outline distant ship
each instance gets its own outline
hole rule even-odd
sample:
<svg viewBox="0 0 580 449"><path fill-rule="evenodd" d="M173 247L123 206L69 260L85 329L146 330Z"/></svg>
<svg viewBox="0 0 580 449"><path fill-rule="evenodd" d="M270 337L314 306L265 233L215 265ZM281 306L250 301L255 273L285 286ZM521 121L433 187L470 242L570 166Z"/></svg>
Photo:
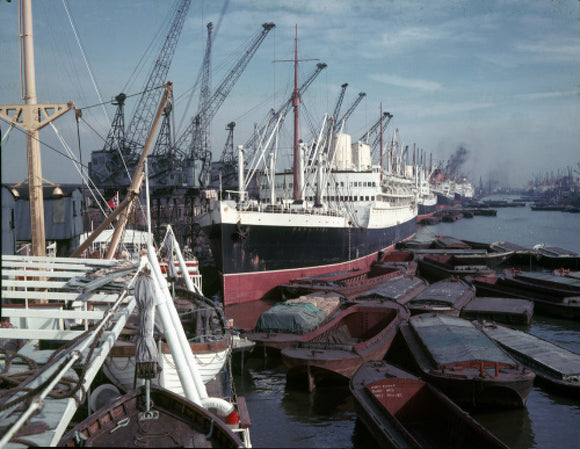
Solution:
<svg viewBox="0 0 580 449"><path fill-rule="evenodd" d="M454 194L455 196L455 200L461 202L461 203L465 202L469 202L474 200L475 192L474 188L471 182L466 178L464 177L455 183L455 190Z"/></svg>
<svg viewBox="0 0 580 449"><path fill-rule="evenodd" d="M455 196L454 183L448 180L446 180L437 184L433 189L433 190L437 197L437 209L445 208L449 208L455 205Z"/></svg>
<svg viewBox="0 0 580 449"><path fill-rule="evenodd" d="M430 217L437 211L437 196L433 191L429 182L429 176L426 175L424 169L419 169L417 186L418 204L418 215L417 220L419 223L422 219Z"/></svg>

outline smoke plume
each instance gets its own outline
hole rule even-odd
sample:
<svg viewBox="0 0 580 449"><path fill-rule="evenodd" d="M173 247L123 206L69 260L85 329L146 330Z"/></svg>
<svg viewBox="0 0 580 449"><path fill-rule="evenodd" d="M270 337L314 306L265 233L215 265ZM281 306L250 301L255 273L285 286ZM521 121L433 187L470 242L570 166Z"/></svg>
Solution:
<svg viewBox="0 0 580 449"><path fill-rule="evenodd" d="M461 174L460 173L459 170L464 163L466 159L469 152L466 148L461 145L459 145L457 149L453 155L449 158L446 171L451 178L454 178Z"/></svg>

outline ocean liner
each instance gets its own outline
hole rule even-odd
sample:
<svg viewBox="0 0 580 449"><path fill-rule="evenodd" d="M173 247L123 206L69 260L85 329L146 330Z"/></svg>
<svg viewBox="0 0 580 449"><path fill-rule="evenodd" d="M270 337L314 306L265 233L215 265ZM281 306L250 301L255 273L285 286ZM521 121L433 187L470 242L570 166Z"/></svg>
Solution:
<svg viewBox="0 0 580 449"><path fill-rule="evenodd" d="M445 208L449 208L455 205L455 196L454 183L448 180L442 182L437 184L433 189L433 190L437 197L437 209Z"/></svg>
<svg viewBox="0 0 580 449"><path fill-rule="evenodd" d="M298 59L296 48L294 91L293 96L294 120L294 170L286 172L275 173L275 154L265 155L264 147L259 159L264 165L258 176L258 194L251 198L247 191L252 173L258 173L257 169L244 170L244 149L238 146L238 189L230 199L218 199L216 193L207 202L207 209L197 217L197 222L208 237L221 278L223 298L226 306L267 298L275 294L277 285L299 277L366 267L378 257L378 253L416 234L417 205L414 181L383 169L382 164L372 165L370 145L362 142L352 142L350 135L341 132L328 135L327 145L320 140L308 145L299 141L298 110L300 100L297 71ZM267 140L275 141L273 134Z"/></svg>
<svg viewBox="0 0 580 449"><path fill-rule="evenodd" d="M430 176L423 167L420 167L417 175L418 215L417 220L419 223L422 219L430 217L437 211L437 196L433 191L429 181Z"/></svg>

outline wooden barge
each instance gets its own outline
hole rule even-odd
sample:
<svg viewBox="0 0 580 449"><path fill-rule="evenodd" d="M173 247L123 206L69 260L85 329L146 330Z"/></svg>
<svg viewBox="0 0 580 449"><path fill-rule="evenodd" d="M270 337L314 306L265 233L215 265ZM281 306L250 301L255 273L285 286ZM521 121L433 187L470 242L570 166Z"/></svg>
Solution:
<svg viewBox="0 0 580 449"><path fill-rule="evenodd" d="M511 356L536 373L536 382L548 388L569 396L580 397L580 355L531 334L493 323L484 321L476 324L485 334L510 353Z"/></svg>
<svg viewBox="0 0 580 449"><path fill-rule="evenodd" d="M306 383L310 392L318 384L338 383L343 384L349 379L363 362L370 360L379 360L384 357L396 335L400 323L408 319L409 313L404 306L394 302L355 304L346 309L333 320L320 328L314 333L302 339L298 344L285 348L281 352L283 362L287 368L287 383Z"/></svg>
<svg viewBox="0 0 580 449"><path fill-rule="evenodd" d="M437 314L421 314L410 318L407 323L401 323L400 330L408 349L413 357L414 363L424 379L431 382L462 407L472 408L523 407L531 390L535 376L533 372L523 367L498 346L470 321L459 318Z"/></svg>
<svg viewBox="0 0 580 449"><path fill-rule="evenodd" d="M255 355L278 355L282 349L298 342L304 337L313 333L321 326L334 318L345 306L344 297L334 292L315 292L277 304L261 314L254 329L244 333L245 337L254 342L256 346Z"/></svg>
<svg viewBox="0 0 580 449"><path fill-rule="evenodd" d="M368 430L379 447L412 448L479 448L483 449L502 448L508 447L494 436L440 391L428 383L383 361L371 361L363 364L350 380L349 387L354 399L358 417Z"/></svg>
<svg viewBox="0 0 580 449"><path fill-rule="evenodd" d="M529 272L525 273L511 270L504 270L504 274L491 277L476 277L471 281L479 296L503 296L533 300L535 305L535 311L555 316L572 319L580 319L580 289L579 285L580 279L568 278L546 273Z"/></svg>
<svg viewBox="0 0 580 449"><path fill-rule="evenodd" d="M402 265L394 266L390 264L371 264L368 268L351 270L336 272L315 276L292 279L287 283L280 284L279 287L284 298L293 298L313 292L333 291L342 295L349 299L387 280L403 275L407 269Z"/></svg>
<svg viewBox="0 0 580 449"><path fill-rule="evenodd" d="M506 324L514 325L529 326L532 320L534 311L534 302L530 300L524 299L500 297L476 297L461 310L460 315L461 318L472 320L488 320Z"/></svg>
<svg viewBox="0 0 580 449"><path fill-rule="evenodd" d="M379 257L375 265L379 267L385 266L398 267L403 267L405 274L412 275L416 274L417 266L417 261L413 251L407 251L393 250L383 253L379 253Z"/></svg>
<svg viewBox="0 0 580 449"><path fill-rule="evenodd" d="M464 281L454 278L450 278L432 284L410 300L406 305L410 311L412 315L429 312L443 313L454 316L459 316L461 309L471 301L475 296L475 288Z"/></svg>
<svg viewBox="0 0 580 449"><path fill-rule="evenodd" d="M418 260L418 269L421 276L430 282L434 282L452 277L453 276L463 279L468 276L478 276L482 277L495 275L495 271L484 264L468 264L463 260L454 255L426 255Z"/></svg>
<svg viewBox="0 0 580 449"><path fill-rule="evenodd" d="M538 253L540 257L540 264L543 266L553 268L563 268L576 270L580 269L580 253L562 248L544 244L534 245L534 248Z"/></svg>
<svg viewBox="0 0 580 449"><path fill-rule="evenodd" d="M389 280L377 286L354 298L354 301L360 302L363 301L393 301L405 305L413 298L423 291L428 287L428 283L419 277L405 274L407 275Z"/></svg>

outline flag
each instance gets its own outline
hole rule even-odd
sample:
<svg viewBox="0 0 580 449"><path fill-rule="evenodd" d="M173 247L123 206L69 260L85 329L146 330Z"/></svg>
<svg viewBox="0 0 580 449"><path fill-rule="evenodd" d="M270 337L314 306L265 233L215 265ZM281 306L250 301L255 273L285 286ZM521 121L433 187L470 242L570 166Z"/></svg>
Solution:
<svg viewBox="0 0 580 449"><path fill-rule="evenodd" d="M118 205L118 192L117 192L114 197L113 197L108 201L108 205L111 209L115 209Z"/></svg>

